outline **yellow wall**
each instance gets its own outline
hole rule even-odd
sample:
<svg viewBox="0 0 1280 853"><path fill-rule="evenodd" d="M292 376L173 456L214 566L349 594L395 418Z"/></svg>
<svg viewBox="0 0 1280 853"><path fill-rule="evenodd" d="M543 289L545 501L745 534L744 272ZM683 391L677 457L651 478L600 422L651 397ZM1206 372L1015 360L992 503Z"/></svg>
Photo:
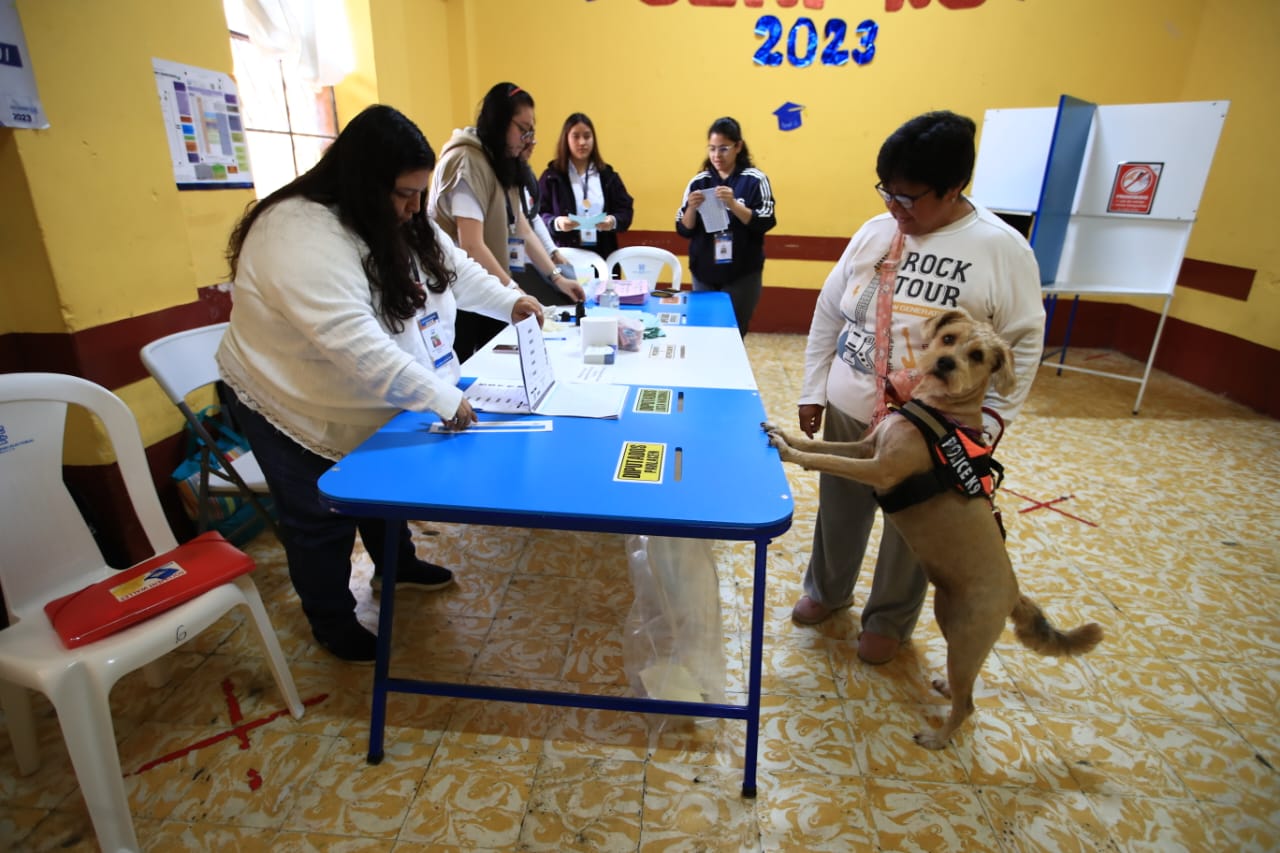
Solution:
<svg viewBox="0 0 1280 853"><path fill-rule="evenodd" d="M1270 0L989 0L974 10L949 10L937 3L891 13L872 0L827 0L824 7L698 8L683 0L657 7L638 0L346 0L360 68L337 89L342 122L371 101L393 104L418 122L438 151L454 127L471 123L479 99L492 82L511 79L535 94L542 143L533 158L539 170L551 156L562 117L580 109L596 119L605 156L619 169L636 199L636 229L669 230L684 185L702 160L707 126L717 115L732 114L742 122L754 156L771 177L779 202L779 234L845 237L882 206L872 191L875 153L886 134L912 114L944 106L980 119L987 108L1053 105L1063 92L1107 104L1228 98L1232 105L1188 252L1194 258L1260 270L1247 304L1180 288L1173 308L1176 317L1280 350L1280 252L1275 198L1280 171L1270 167L1270 148L1280 124L1270 87L1280 76L1280 5ZM220 0L113 0L17 0L40 92L52 126L44 131L0 130L0 174L7 203L0 207L0 332L74 332L193 301L197 289L223 280L225 236L252 195L249 191L177 192L169 163L151 63L152 56L231 73L232 63ZM753 63L755 20L774 13L789 27L798 17L878 21L877 58L868 65L763 68ZM766 285L817 288L830 264L775 260L766 265ZM802 128L782 133L771 111L787 99L805 105ZM124 390L145 414L164 409L149 382Z"/></svg>
<svg viewBox="0 0 1280 853"><path fill-rule="evenodd" d="M30 189L19 151L18 140L26 131L0 128L0 186L4 201L0 205L0 306L0 334L31 330L62 328L56 289L36 217Z"/></svg>
<svg viewBox="0 0 1280 853"><path fill-rule="evenodd" d="M195 301L198 288L226 279L223 251L231 224L254 195L248 190L179 193L175 184L151 61L153 57L231 73L231 55L221 0L189 0L180 5L162 0L118 0L109 4L71 0L19 0L18 6L41 100L50 123L48 130L0 130L0 173L6 201L0 219L0 267L6 270L0 289L6 308L0 312L0 332L72 333ZM180 430L181 417L150 380L116 390L137 414L147 444ZM102 462L88 419L76 418L69 429L68 461L76 465Z"/></svg>
<svg viewBox="0 0 1280 853"><path fill-rule="evenodd" d="M335 103L339 128L367 105L377 102L378 82L374 58L374 41L368 0L345 0L345 10L347 15L356 67L340 84L334 87Z"/></svg>
<svg viewBox="0 0 1280 853"><path fill-rule="evenodd" d="M1280 4L1270 0L1209 0L1178 100L1206 100L1224 96L1232 102L1188 247L1187 256L1258 270L1247 303L1183 288L1176 289L1171 311L1172 316L1280 350L1280 239L1280 214L1273 200L1280 197L1280 168L1275 167L1274 141L1280 137L1280 111L1274 89L1280 78Z"/></svg>
<svg viewBox="0 0 1280 853"><path fill-rule="evenodd" d="M451 66L456 57L446 37L448 9L445 0L375 0L369 3L378 83L378 100L398 108L424 129L446 120L449 113L448 90ZM437 151L444 140L428 134L428 139Z"/></svg>
<svg viewBox="0 0 1280 853"><path fill-rule="evenodd" d="M121 0L111 3L88 3L75 0L23 0L18 4L42 102L52 127L44 131L12 131L14 146L28 185L34 227L39 231L58 311L41 310L14 319L13 329L30 332L74 332L195 300L197 287L225 279L223 255L228 225L252 197L251 191L178 192L172 172L151 61L155 57L231 73L231 55L220 0L192 0L177 6L163 0ZM5 262L11 247L4 245Z"/></svg>
<svg viewBox="0 0 1280 853"><path fill-rule="evenodd" d="M980 120L987 109L1054 105L1062 93L1111 104L1228 99L1232 104L1188 254L1193 258L1259 269L1249 303L1179 288L1172 316L1280 350L1279 257L1274 239L1280 216L1270 204L1239 205L1238 198L1267 199L1280 171L1266 168L1268 143L1280 122L1268 89L1280 76L1280 5L1270 0L1034 0L988 0L976 9L949 10L938 3L889 13L882 3L827 0L823 10L785 9L768 0L759 8L695 7L685 0L654 7L638 0L507 2L503 0L450 0L467 27L465 68L470 96L454 99L453 125L469 122L483 90L500 79L512 79L535 94L541 143L532 160L539 169L551 158L560 123L570 111L586 111L596 123L602 150L623 176L636 199L635 229L669 230L685 183L702 160L707 126L720 114L738 117L756 161L769 174L779 203L778 234L844 237L883 207L872 191L875 155L884 137L905 119L929 109L949 108ZM853 28L865 16L879 23L876 58L866 66L761 67L753 63L755 22L761 14L776 14L788 29L803 14L818 22L820 45L826 19L842 18ZM819 288L831 265L823 262L771 261L766 266L766 285ZM802 128L780 132L771 111L787 100L805 105ZM448 127L425 125L429 139L442 139Z"/></svg>

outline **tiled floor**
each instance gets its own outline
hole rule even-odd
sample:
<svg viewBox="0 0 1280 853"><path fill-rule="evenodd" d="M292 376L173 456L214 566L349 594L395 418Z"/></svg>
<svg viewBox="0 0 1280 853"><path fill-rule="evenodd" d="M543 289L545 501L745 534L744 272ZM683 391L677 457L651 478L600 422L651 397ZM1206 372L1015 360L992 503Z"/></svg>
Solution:
<svg viewBox="0 0 1280 853"><path fill-rule="evenodd" d="M139 837L146 850L304 851L588 850L771 851L1268 851L1280 848L1280 424L1156 374L1139 417L1130 415L1136 384L1043 369L1025 411L998 452L1008 474L1001 502L1020 583L1060 626L1095 619L1108 631L1103 645L1083 659L1059 661L1031 656L1006 633L982 671L975 715L943 752L923 750L910 739L925 716L939 718L945 702L928 684L942 670L945 648L929 614L900 658L884 668L862 665L853 653L857 609L816 629L794 626L788 617L806 559L816 499L816 476L789 469L797 509L793 528L770 549L759 798L740 799L743 723L647 719L639 715L400 696L391 699L385 762L365 764L371 669L335 662L313 646L291 592L276 542L254 542L257 576L308 710L300 722L287 717L250 727L283 707L268 672L238 621L227 620L179 651L169 687L152 692L134 675L113 691L118 739ZM400 672L611 692L627 690L622 643L631 597L624 543L619 537L437 525L438 536L421 536L420 552L457 569L460 583L448 592L402 597L396 642ZM50 709L41 703L45 765L34 777L18 778L11 752L0 753L0 850L93 850L96 845ZM729 695L742 694L745 668L742 635L751 582L749 547L716 546ZM747 345L771 418L790 424L801 372L803 338L752 334ZM355 578L367 617L373 616L365 557ZM1133 364L1113 355L1085 352L1092 366Z"/></svg>

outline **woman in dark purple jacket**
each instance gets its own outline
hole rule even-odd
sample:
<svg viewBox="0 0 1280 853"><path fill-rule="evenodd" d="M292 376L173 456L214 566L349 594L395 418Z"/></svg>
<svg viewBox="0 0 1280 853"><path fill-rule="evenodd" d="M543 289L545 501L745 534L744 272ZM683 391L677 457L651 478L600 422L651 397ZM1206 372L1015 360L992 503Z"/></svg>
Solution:
<svg viewBox="0 0 1280 853"><path fill-rule="evenodd" d="M598 147L594 126L589 117L582 113L573 113L566 119L557 143L556 156L539 179L541 198L541 215L555 243L560 246L588 249L605 258L618 248L617 232L628 230L633 220L633 201L618 173L603 160Z"/></svg>

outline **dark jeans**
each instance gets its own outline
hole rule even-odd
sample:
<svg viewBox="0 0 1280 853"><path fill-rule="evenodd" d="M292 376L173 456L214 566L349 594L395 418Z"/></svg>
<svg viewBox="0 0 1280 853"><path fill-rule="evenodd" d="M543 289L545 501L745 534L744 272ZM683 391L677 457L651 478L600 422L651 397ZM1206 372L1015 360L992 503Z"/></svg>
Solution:
<svg viewBox="0 0 1280 853"><path fill-rule="evenodd" d="M762 293L762 271L748 274L726 283L712 284L700 281L697 277L693 278L693 292L716 291L725 291L729 294L741 336L745 337L749 329L750 322Z"/></svg>
<svg viewBox="0 0 1280 853"><path fill-rule="evenodd" d="M335 463L310 451L276 429L264 417L241 403L228 388L225 397L262 470L279 513L280 529L292 584L300 599L304 612L313 627L322 632L328 627L349 622L354 616L355 600L349 588L352 551L357 530L379 573L383 562L387 523L400 525L400 546L397 565L404 565L415 558L413 542L406 522L340 515L320 506L317 480Z"/></svg>

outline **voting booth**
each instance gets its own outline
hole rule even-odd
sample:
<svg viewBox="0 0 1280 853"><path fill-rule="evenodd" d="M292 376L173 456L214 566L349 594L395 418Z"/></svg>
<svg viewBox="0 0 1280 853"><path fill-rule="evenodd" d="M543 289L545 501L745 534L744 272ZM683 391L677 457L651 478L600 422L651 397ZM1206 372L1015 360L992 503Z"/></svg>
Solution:
<svg viewBox="0 0 1280 853"><path fill-rule="evenodd" d="M1029 238L1038 262L1050 322L1059 297L1071 297L1071 312L1062 348L1044 355L1043 363L1057 357L1056 367L1137 382L1140 386L1132 412L1139 412L1207 176L1230 102L1222 101L1120 105L1099 105L1064 95L1056 108L998 109L986 111L972 186L972 198L1012 221L1029 222ZM1161 301L1159 320L1141 378L1064 364L1079 298L1092 296L1150 297Z"/></svg>

